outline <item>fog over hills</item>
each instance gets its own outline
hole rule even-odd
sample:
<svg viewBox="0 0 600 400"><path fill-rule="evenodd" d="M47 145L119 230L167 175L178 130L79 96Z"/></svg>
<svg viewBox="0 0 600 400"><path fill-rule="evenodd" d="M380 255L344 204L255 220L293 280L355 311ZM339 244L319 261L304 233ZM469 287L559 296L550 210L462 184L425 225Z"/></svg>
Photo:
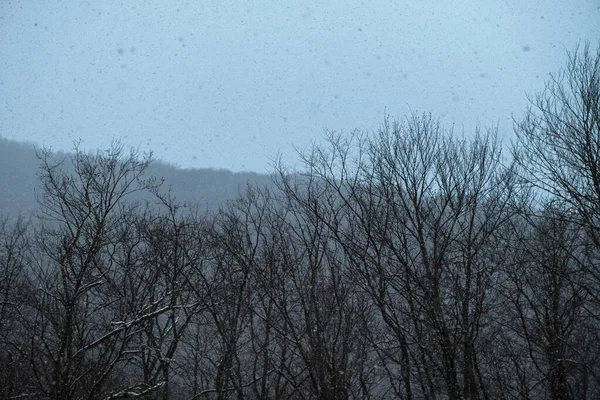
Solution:
<svg viewBox="0 0 600 400"><path fill-rule="evenodd" d="M163 193L168 191L180 202L185 202L197 205L202 209L215 210L228 199L235 198L248 182L260 185L269 183L271 179L267 175L250 172L233 172L222 169L218 170L210 169L183 169L155 160L150 166L147 173L148 178L152 176L165 179L162 188ZM41 163L38 155L44 147L33 143L19 142L0 137L0 217L7 215L13 217L20 214L27 215L36 210L37 205L36 196L41 190L37 174ZM67 168L70 164L70 153L55 152L51 154L57 161L64 160Z"/></svg>

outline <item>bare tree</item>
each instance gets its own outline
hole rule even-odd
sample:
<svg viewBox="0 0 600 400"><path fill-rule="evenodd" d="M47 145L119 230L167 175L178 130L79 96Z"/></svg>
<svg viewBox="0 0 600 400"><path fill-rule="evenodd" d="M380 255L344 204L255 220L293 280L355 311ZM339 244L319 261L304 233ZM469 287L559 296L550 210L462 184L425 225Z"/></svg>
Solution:
<svg viewBox="0 0 600 400"><path fill-rule="evenodd" d="M307 385L298 386L300 382L297 378L295 386L299 387L312 398L335 399L362 398L368 396L365 379L368 362L367 326L369 322L369 304L364 293L357 288L352 280L347 257L341 244L332 239L331 227L338 223L335 204L341 204L336 191L331 189L313 167L298 175L290 175L281 170L279 185L285 196L287 228L293 256L285 267L284 279L292 284L295 301L283 315L288 325L288 333L300 357L297 364L299 370L298 377L307 380Z"/></svg>
<svg viewBox="0 0 600 400"><path fill-rule="evenodd" d="M557 73L550 76L544 91L530 99L531 105L520 122L515 124L517 139L514 149L514 156L520 167L523 181L531 187L539 202L530 207L527 214L539 214L531 225L544 234L537 236L545 254L536 256L539 264L544 266L543 276L553 277L543 285L536 283L529 307L553 307L543 302L550 298L561 300L548 315L533 320L544 326L545 341L538 345L553 349L554 353L562 355L568 349L574 351L573 337L582 337L578 330L587 325L592 333L598 328L590 328L589 319L598 319L600 280L598 251L600 247L600 120L600 45L595 51L587 44L569 53L566 66ZM576 386L584 385L573 377L571 363L556 364L555 357L546 356L553 374L547 377L550 383L550 395L556 398L595 396ZM586 366L589 379L597 374L597 361L575 358L570 361ZM553 323L562 330L549 330L551 325L542 323L549 318L558 318ZM576 305L562 302L570 298L577 299ZM577 238L570 237L571 232L577 232ZM553 205L553 212L548 212L548 205ZM532 283L528 282L529 291L533 291ZM523 293L521 299L527 299Z"/></svg>
<svg viewBox="0 0 600 400"><path fill-rule="evenodd" d="M504 345L515 351L505 353L504 357L509 356L517 373L506 390L516 396L536 398L566 399L593 398L598 395L598 324L590 310L590 296L582 289L589 277L584 265L590 261L586 250L589 244L581 226L570 221L567 210L557 202L548 204L536 213L522 213L512 221L513 232L510 238L510 246L505 253L507 277L504 293L511 303L504 310L505 327L509 328L508 337L513 339Z"/></svg>
<svg viewBox="0 0 600 400"><path fill-rule="evenodd" d="M157 187L157 180L144 180L143 175L150 162L150 157L139 158L135 150L126 155L121 145L115 144L104 153L86 154L76 148L71 171L66 169L64 162L53 163L47 151L42 153L40 175L43 190L40 199L42 225L36 231L35 256L29 269L34 291L22 322L31 335L29 363L44 398L59 399L96 398L102 396L121 397L154 389L150 386L127 381L126 366L132 351L128 346L143 323L173 307L166 296L135 302L139 293L126 291L132 279L138 279L134 285L153 285L141 276L135 276L135 260L129 257L135 254L138 244L130 239L135 236L133 220L140 205L127 201L132 194ZM118 259L119 254L125 256L126 263Z"/></svg>
<svg viewBox="0 0 600 400"><path fill-rule="evenodd" d="M205 260L206 246L204 242L203 227L204 221L194 208L179 204L171 197L155 193L157 201L156 209L150 209L133 221L139 241L142 246L137 263L130 263L127 257L120 257L125 261L119 269L132 271L136 272L128 287L129 294L139 305L160 303L163 311L139 323L139 331L132 343L138 349L137 356L132 360L133 370L146 387L161 387L153 394L158 398L168 399L181 397L185 391L180 375L184 375L187 365L182 365L183 357L180 346L194 317L200 310L202 292L195 287L195 271L201 268Z"/></svg>
<svg viewBox="0 0 600 400"><path fill-rule="evenodd" d="M596 244L600 244L599 228L600 224L600 46L594 52L588 43L568 54L567 65L556 74L551 75L544 91L530 99L531 104L524 117L515 127L517 138L514 155L524 172L523 176L529 183L550 195L567 203L575 210L580 221L586 228Z"/></svg>
<svg viewBox="0 0 600 400"><path fill-rule="evenodd" d="M19 325L19 315L30 294L30 288L26 268L29 263L29 248L30 244L29 225L25 219L19 218L14 222L5 217L0 223L0 380L4 383L0 389L0 398L10 398L24 393L32 396L38 393L35 389L33 375L29 371L27 362L28 344L25 339L26 335Z"/></svg>
<svg viewBox="0 0 600 400"><path fill-rule="evenodd" d="M406 123L386 122L375 138L355 137L349 140L330 135L330 148L317 148L303 157L309 174L307 187L299 191L288 185L288 190L304 198L304 206L312 210L312 218L327 227L326 238L337 242L345 251L350 273L354 280L370 297L373 305L379 312L380 322L373 328L371 342L389 379L388 390L400 398L435 397L443 393L450 398L477 398L489 396L489 377L485 368L494 361L485 357L493 334L487 315L493 306L493 287L499 270L492 257L497 229L508 221L513 183L512 172L500 164L500 150L493 134L478 135L471 141L453 138L428 115L409 118Z"/></svg>
<svg viewBox="0 0 600 400"><path fill-rule="evenodd" d="M224 206L202 233L206 236L208 251L205 262L196 268L194 274L194 286L203 310L193 320L193 335L185 340L189 353L193 355L194 375L191 379L193 383L192 396L196 398L209 398L224 399L232 397L243 398L255 382L265 378L260 375L250 375L249 330L252 317L251 300L254 290L251 277L251 273L258 257L259 245L258 237L264 211L254 197L242 197Z"/></svg>

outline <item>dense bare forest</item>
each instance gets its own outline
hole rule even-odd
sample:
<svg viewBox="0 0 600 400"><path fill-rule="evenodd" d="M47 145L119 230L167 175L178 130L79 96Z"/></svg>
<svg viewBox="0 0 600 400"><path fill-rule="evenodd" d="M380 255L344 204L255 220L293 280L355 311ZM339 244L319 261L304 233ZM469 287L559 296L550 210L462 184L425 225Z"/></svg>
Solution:
<svg viewBox="0 0 600 400"><path fill-rule="evenodd" d="M69 167L41 152L39 211L31 219L5 220L0 228L0 397L8 399L270 399L599 399L600 395L600 50L584 46L570 53L567 65L550 79L515 125L516 140L511 148L501 146L493 129L458 137L429 115L413 115L399 120L387 119L374 134L328 134L325 142L299 155L305 168L291 171L281 162L270 186L248 185L246 192L213 213L171 197L147 171L152 160L118 145L96 154L76 152Z"/></svg>

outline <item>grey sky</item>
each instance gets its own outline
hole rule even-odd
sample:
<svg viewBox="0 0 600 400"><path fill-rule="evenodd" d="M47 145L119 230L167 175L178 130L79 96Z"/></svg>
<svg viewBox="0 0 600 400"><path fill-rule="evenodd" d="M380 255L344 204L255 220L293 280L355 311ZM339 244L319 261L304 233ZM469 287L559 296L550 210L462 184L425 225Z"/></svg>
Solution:
<svg viewBox="0 0 600 400"><path fill-rule="evenodd" d="M105 148L113 137L145 150L154 150L157 157L184 167L209 167L266 172L270 160L279 152L291 162L296 158L291 144L301 148L321 139L325 128L345 132L355 129L375 130L387 114L401 117L413 111L431 111L444 122L468 133L478 124L486 127L498 124L502 134L511 134L511 113L520 114L526 106L525 94L541 90L548 73L564 65L566 50L571 50L578 41L590 40L595 47L600 39L600 0L539 1L487 0L325 2L275 1L24 1L0 0L0 135L12 139L27 140L61 149L70 149L74 140L82 138L84 148Z"/></svg>

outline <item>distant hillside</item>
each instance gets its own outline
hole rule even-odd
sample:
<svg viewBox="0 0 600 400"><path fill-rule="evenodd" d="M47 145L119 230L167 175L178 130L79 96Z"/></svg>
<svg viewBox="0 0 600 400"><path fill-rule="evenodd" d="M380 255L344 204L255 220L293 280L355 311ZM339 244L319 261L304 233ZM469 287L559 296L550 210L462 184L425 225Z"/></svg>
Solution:
<svg viewBox="0 0 600 400"><path fill-rule="evenodd" d="M148 176L155 176L164 178L163 192L171 189L171 193L178 200L198 204L203 208L214 210L228 199L235 198L243 187L249 182L261 185L270 183L269 176L250 172L236 173L227 170L197 169L180 169L156 160L149 169ZM34 144L17 142L0 137L0 217L7 215L15 216L20 213L27 215L36 209L37 205L35 194L40 188L37 174L40 164L35 152ZM69 154L56 154L62 159Z"/></svg>
<svg viewBox="0 0 600 400"><path fill-rule="evenodd" d="M200 169L180 169L156 160L149 168L149 176L155 176L164 178L163 191L171 189L171 193L180 201L189 202L210 209L216 209L227 200L235 198L244 187L249 183L261 185L270 184L271 180L268 175L249 172L232 172L228 170Z"/></svg>

